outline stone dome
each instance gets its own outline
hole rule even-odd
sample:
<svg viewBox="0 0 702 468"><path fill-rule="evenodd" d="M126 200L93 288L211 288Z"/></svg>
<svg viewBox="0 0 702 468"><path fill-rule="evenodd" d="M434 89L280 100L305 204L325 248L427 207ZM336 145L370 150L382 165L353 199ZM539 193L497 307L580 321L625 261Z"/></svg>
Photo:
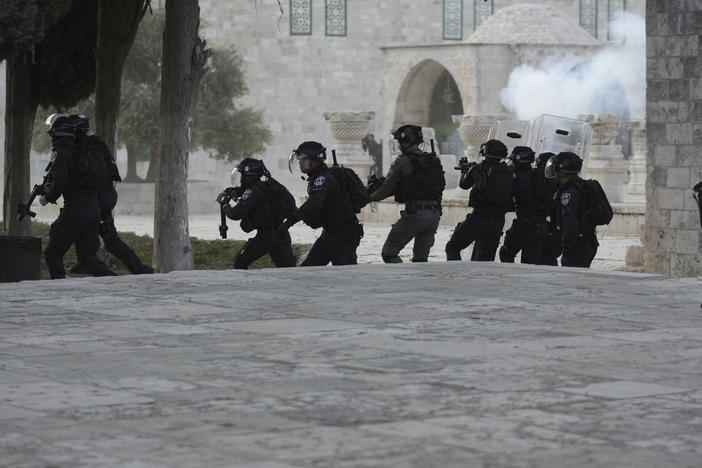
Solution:
<svg viewBox="0 0 702 468"><path fill-rule="evenodd" d="M527 44L581 46L602 46L602 42L591 35L565 13L554 7L528 3L510 6L500 9L488 19L467 39L467 43L482 44Z"/></svg>

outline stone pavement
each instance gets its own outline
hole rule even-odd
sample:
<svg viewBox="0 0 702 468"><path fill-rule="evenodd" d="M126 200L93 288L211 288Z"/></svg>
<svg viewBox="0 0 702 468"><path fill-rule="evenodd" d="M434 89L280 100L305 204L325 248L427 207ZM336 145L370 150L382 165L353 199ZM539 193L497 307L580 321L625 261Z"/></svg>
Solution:
<svg viewBox="0 0 702 468"><path fill-rule="evenodd" d="M472 262L436 263L242 271L197 271L135 277L89 278L0 285L0 467L258 467L699 467L702 456L702 280L618 272Z"/></svg>
<svg viewBox="0 0 702 468"><path fill-rule="evenodd" d="M608 235L600 237L600 248L593 264L593 268L612 270L623 270L625 266L625 255L627 246L640 244L638 236L627 236ZM380 251L390 229L391 225L366 224L364 228L365 234L358 249L359 263L382 263ZM218 215L190 215L189 220L190 235L202 239L220 239L218 228L220 222ZM131 231L142 235L146 234L153 235L153 216L117 215L115 221L119 231ZM444 248L454 229L444 226L439 226L437 233L435 244L430 253L430 261L445 261ZM301 223L291 229L293 242L303 244L312 244L320 234L321 230L313 230ZM240 230L238 222L228 220L229 229L228 234L229 239L244 240L252 236ZM52 222L56 215L45 210L38 213L39 219L48 223ZM412 258L411 244L401 252L401 256L406 262ZM472 251L472 246L463 252L463 259L469 259Z"/></svg>

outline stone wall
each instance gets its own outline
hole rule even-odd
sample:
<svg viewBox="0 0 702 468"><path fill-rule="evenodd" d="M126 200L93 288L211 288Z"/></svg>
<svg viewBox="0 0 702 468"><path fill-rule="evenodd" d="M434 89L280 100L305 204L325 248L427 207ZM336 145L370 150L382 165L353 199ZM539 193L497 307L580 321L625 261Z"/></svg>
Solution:
<svg viewBox="0 0 702 468"><path fill-rule="evenodd" d="M702 143L702 54L700 50L700 37L702 33L702 3L682 0L647 0L647 141L648 145L646 193L647 209L643 241L645 251L644 268L649 271L679 276L702 275L702 237L697 206L692 196L691 186L702 179L702 155L699 148Z"/></svg>

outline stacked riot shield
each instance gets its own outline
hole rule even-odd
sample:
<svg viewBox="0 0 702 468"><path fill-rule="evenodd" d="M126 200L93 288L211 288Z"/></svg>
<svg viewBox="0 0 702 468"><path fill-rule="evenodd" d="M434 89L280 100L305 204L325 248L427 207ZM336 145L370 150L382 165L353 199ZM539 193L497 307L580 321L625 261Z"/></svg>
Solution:
<svg viewBox="0 0 702 468"><path fill-rule="evenodd" d="M546 152L551 152L555 154L566 151L576 153L583 161L583 172L585 172L587 167L590 145L593 131L588 122L546 114L542 114L534 123L531 143L531 147L537 155Z"/></svg>
<svg viewBox="0 0 702 468"><path fill-rule="evenodd" d="M530 141L532 125L530 121L516 120L497 120L494 125L490 130L488 140L493 139L501 140L507 147L509 155L515 146L530 146Z"/></svg>

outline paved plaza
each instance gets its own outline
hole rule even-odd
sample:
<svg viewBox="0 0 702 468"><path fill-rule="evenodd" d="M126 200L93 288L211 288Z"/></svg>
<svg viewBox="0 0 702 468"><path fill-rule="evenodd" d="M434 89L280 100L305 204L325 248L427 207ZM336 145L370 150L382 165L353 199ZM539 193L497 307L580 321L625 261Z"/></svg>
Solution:
<svg viewBox="0 0 702 468"><path fill-rule="evenodd" d="M640 245L639 236L615 235L600 235L600 246L593 264L594 268L610 270L622 270L626 268L625 259L627 246ZM357 251L359 263L367 263L376 264L383 263L380 253L384 242L391 227L391 221L386 224L368 224L364 225L365 235ZM218 227L221 221L217 212L208 215L198 214L189 216L189 231L191 236L206 240L220 239ZM118 230L153 236L153 216L120 214L116 216L115 221ZM434 246L430 253L430 261L442 261L446 259L444 249L454 228L441 225L438 229ZM301 222L291 228L291 235L294 243L311 245L321 233L321 229L313 230ZM245 240L253 235L242 231L236 221L228 220L228 239ZM52 223L58 213L55 207L48 208L42 207L38 212L38 219L47 223ZM399 254L406 262L412 258L411 243ZM469 259L472 251L472 246L463 252L463 259ZM508 222L504 230L510 226Z"/></svg>
<svg viewBox="0 0 702 468"><path fill-rule="evenodd" d="M282 468L305 467L699 467L702 456L702 280L610 271L466 262L382 265L240 271L196 271L134 277L88 278L0 285L0 467L211 467Z"/></svg>

